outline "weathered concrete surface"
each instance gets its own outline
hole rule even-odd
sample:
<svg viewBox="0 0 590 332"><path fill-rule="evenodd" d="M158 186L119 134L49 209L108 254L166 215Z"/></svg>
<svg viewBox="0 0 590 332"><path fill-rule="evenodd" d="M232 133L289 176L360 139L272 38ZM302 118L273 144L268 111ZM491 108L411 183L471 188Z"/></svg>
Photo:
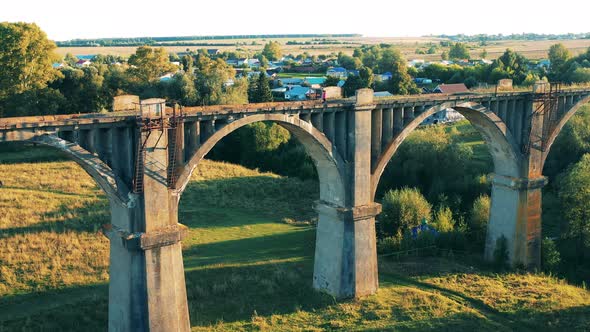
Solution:
<svg viewBox="0 0 590 332"><path fill-rule="evenodd" d="M527 179L507 177L499 175L494 175L492 181L492 191L490 215L490 219L487 231L485 257L488 261L493 261L498 239L505 236L508 251L509 263L513 265L522 265L528 267L540 267L541 214L541 191L547 180L543 177L535 179Z"/></svg>
<svg viewBox="0 0 590 332"><path fill-rule="evenodd" d="M190 327L181 246L181 242L187 228L177 223L177 199L167 185L166 172L169 158L168 151L168 129L152 131L150 135L143 133L143 138L136 137L135 142L146 140L146 152L143 194L127 194L134 199L134 204L120 205L111 204L112 223L105 231L111 241L109 300L109 331L189 331ZM114 149L114 153L128 153L132 148L124 146ZM134 167L119 162L116 169L128 171ZM133 163L135 159L117 155L114 158ZM114 132L119 137L123 132Z"/></svg>
<svg viewBox="0 0 590 332"><path fill-rule="evenodd" d="M372 294L378 289L378 278L376 249L375 216L381 211L379 203L353 208L341 208L320 201L316 207L319 218L316 239L316 246L313 283L314 288L324 291L338 298L359 297Z"/></svg>
<svg viewBox="0 0 590 332"><path fill-rule="evenodd" d="M338 298L359 297L374 293L378 287L375 223L375 217L380 211L380 205L373 202L371 194L371 127L374 123L371 112L374 108L372 90L368 89L357 90L357 96L355 108L349 119L349 127L354 129L348 133L348 141L347 152L351 157L348 164L348 172L347 189L350 194L345 208L326 202L320 202L317 207L319 218L316 240L316 249L314 267L314 288L325 291Z"/></svg>
<svg viewBox="0 0 590 332"><path fill-rule="evenodd" d="M320 184L320 202L317 206L319 218L317 233L313 286L337 297L357 297L374 293L378 286L374 219L381 209L373 202L377 184L386 165L404 139L428 116L447 107L454 108L462 114L481 132L489 147L494 161L494 178L492 182L492 206L487 237L485 257L491 259L499 236L507 237L510 263L536 267L540 262L541 188L547 182L541 173L549 148L565 123L582 105L590 101L590 90L567 90L558 94L559 121L548 138L544 152L534 147L528 151L522 149L524 142L541 134L542 116L532 114L535 107L532 92L466 95L427 95L374 100L372 90L365 89L357 92L356 99L196 107L184 108L175 161L179 168L179 177L175 187L169 189L166 172L170 156L168 136L173 131L154 132L148 141L143 195L131 193L135 156L140 139L137 133L136 112L124 112L108 114L64 115L0 119L0 141L34 141L63 149L93 177L109 197L113 222L105 231L111 240L111 275L109 302L109 331L188 331L189 321L180 242L186 230L178 224L177 210L179 198L198 162L225 136L244 125L260 121L273 121L288 129L304 146L316 165Z"/></svg>

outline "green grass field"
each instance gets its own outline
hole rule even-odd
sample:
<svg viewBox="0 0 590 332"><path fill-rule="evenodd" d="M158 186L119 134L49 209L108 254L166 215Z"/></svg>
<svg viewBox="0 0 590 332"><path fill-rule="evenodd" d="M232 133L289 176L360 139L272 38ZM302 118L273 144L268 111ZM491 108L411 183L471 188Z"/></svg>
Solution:
<svg viewBox="0 0 590 332"><path fill-rule="evenodd" d="M318 183L282 177L229 164L203 160L181 200L180 221L191 229L183 244L192 331L399 331L546 331L590 331L590 292L549 276L524 273L496 273L481 265L478 257L415 258L407 257L400 260L379 259L381 288L378 293L362 300L337 302L329 296L314 291L311 287L315 238L313 203L318 197ZM98 188L79 166L62 158L53 151L38 147L0 146L0 180L5 184L0 190L0 331L105 331L107 323L108 291L108 240L96 231L101 224L109 222L108 204Z"/></svg>

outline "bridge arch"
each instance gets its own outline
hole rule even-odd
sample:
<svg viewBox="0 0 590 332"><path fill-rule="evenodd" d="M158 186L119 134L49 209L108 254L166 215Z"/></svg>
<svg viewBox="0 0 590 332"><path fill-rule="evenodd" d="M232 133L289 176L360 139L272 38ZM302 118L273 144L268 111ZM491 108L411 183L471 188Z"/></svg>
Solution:
<svg viewBox="0 0 590 332"><path fill-rule="evenodd" d="M121 206L127 206L134 200L130 197L124 197L123 194L129 192L124 183L112 170L108 165L96 156L75 143L70 142L51 134L40 134L42 135L33 136L23 140L11 140L11 142L24 143L35 143L54 148L65 153L69 159L77 163L95 182L103 191L111 204L114 203Z"/></svg>
<svg viewBox="0 0 590 332"><path fill-rule="evenodd" d="M128 188L123 188L124 184L106 163L101 160L96 156L83 148L77 144L66 141L56 136L46 135L34 137L31 141L48 146L56 148L66 153L70 159L74 161L84 169L89 176L94 180L105 193L110 203L116 203L123 206L127 205L130 199L122 196L122 192L129 192Z"/></svg>
<svg viewBox="0 0 590 332"><path fill-rule="evenodd" d="M403 129L385 149L372 170L371 179L371 183L372 197L375 198L377 187L386 166L397 150L410 133L414 131L425 119L434 114L447 108L451 108L457 111L465 117L482 135L488 145L494 164L494 173L506 176L515 177L519 177L520 161L518 154L519 149L516 141L504 122L495 114L482 105L472 102L459 103L447 102L432 107L417 116L407 125Z"/></svg>
<svg viewBox="0 0 590 332"><path fill-rule="evenodd" d="M586 96L588 97L583 98L575 104L563 115L557 125L551 133L546 144L547 147L543 153L541 164L541 169L543 169L546 160L551 150L553 144L565 125L575 114L580 108L586 104L590 103L590 96Z"/></svg>
<svg viewBox="0 0 590 332"><path fill-rule="evenodd" d="M194 170L198 164L213 147L222 139L236 130L246 125L262 121L269 121L274 122L285 128L301 142L307 153L313 160L318 173L321 200L337 206L344 206L348 199L344 180L345 176L344 162L337 151L326 137L310 123L300 119L297 115L287 114L257 114L241 118L226 125L218 130L197 149L179 175L177 193L179 198L186 187Z"/></svg>

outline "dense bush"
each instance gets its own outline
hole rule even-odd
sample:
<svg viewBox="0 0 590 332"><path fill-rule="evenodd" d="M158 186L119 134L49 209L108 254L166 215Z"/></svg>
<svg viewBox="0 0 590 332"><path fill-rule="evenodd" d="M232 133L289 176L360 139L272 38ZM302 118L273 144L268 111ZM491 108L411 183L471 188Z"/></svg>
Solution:
<svg viewBox="0 0 590 332"><path fill-rule="evenodd" d="M454 229L455 221L453 220L453 216L452 212L449 207L441 206L437 210L434 214L434 216L432 224L437 231L442 232L449 232Z"/></svg>
<svg viewBox="0 0 590 332"><path fill-rule="evenodd" d="M561 261L560 254L554 241L549 238L544 238L542 242L542 267L544 271L551 272L555 272L558 268Z"/></svg>
<svg viewBox="0 0 590 332"><path fill-rule="evenodd" d="M431 206L421 193L415 188L403 188L401 189L388 191L383 198L382 203L382 212L379 216L379 232L387 236L403 234L407 230L420 224L423 219L429 219L431 215Z"/></svg>
<svg viewBox="0 0 590 332"><path fill-rule="evenodd" d="M480 195L474 202L470 214L468 221L469 231L469 236L472 241L474 245L483 247L485 243L486 234L488 221L489 221L490 209L491 201L489 196L485 195Z"/></svg>
<svg viewBox="0 0 590 332"><path fill-rule="evenodd" d="M458 216L464 215L471 207L474 200L479 196L488 192L489 188L484 176L493 170L491 157L484 146L476 154L471 146L462 143L461 141L482 141L481 137L473 127L462 125L462 132L447 133L444 126L432 126L412 132L399 148L384 171L378 186L377 197L381 196L386 190L407 187L417 187L433 205L446 205Z"/></svg>
<svg viewBox="0 0 590 332"><path fill-rule="evenodd" d="M570 240L570 245L575 248L577 261L583 263L590 255L590 203L590 189L590 154L585 154L579 162L571 166L560 181L559 197L563 208L563 213L567 221L567 225L562 237Z"/></svg>

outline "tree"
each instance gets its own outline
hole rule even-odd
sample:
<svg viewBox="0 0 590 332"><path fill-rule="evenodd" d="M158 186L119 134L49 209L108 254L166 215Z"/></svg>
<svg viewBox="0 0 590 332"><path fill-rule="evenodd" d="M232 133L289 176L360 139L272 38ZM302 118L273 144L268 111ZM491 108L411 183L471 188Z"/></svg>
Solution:
<svg viewBox="0 0 590 332"><path fill-rule="evenodd" d="M273 100L272 93L270 87L269 81L264 71L261 71L258 78L257 87L257 102L272 102Z"/></svg>
<svg viewBox="0 0 590 332"><path fill-rule="evenodd" d="M580 161L570 167L560 181L559 197L562 203L564 215L568 223L566 231L563 237L574 241L576 250L582 260L590 251L590 205L587 203L590 202L590 154L585 154Z"/></svg>
<svg viewBox="0 0 590 332"><path fill-rule="evenodd" d="M448 60L449 56L447 51L446 50L442 52L441 55L441 59L444 60Z"/></svg>
<svg viewBox="0 0 590 332"><path fill-rule="evenodd" d="M550 74L553 79L560 79L563 74L564 74L567 61L571 58L571 54L568 49L566 49L564 45L560 43L551 46L549 50L548 55L550 62Z"/></svg>
<svg viewBox="0 0 590 332"><path fill-rule="evenodd" d="M359 75L349 75L343 87L343 92L345 96L351 96L355 95L356 90L369 87L372 84L373 78L372 70L366 67L362 67L359 71Z"/></svg>
<svg viewBox="0 0 590 332"><path fill-rule="evenodd" d="M52 63L59 60L53 52L56 46L52 41L48 40L46 35L36 24L22 23L15 23L1 22L0 27L0 100L12 95L23 93L30 90L41 89L47 87L48 83L60 77L60 72L52 68Z"/></svg>
<svg viewBox="0 0 590 332"><path fill-rule="evenodd" d="M499 79L508 78L513 79L515 85L519 85L523 83L529 74L528 65L528 60L520 54L510 49L507 49L502 56L495 60L488 70L490 71L489 78L489 83L496 83Z"/></svg>
<svg viewBox="0 0 590 332"><path fill-rule="evenodd" d="M571 73L567 79L567 81L574 83L583 83L590 82L590 68L575 68Z"/></svg>
<svg viewBox="0 0 590 332"><path fill-rule="evenodd" d="M162 75L173 70L175 66L169 62L169 57L164 48L157 48L155 49L148 46L142 46L137 48L135 54L131 55L128 61L130 65L134 66L134 68L129 69L130 74L135 78L142 83L154 82L157 79Z"/></svg>
<svg viewBox="0 0 590 332"><path fill-rule="evenodd" d="M450 49L448 55L450 59L468 59L470 58L469 51L466 44L458 42L454 44L450 47Z"/></svg>
<svg viewBox="0 0 590 332"><path fill-rule="evenodd" d="M563 128L553 144L547 159L543 173L550 178L555 178L571 164L578 162L584 154L590 153L590 112L579 112L569 120Z"/></svg>
<svg viewBox="0 0 590 332"><path fill-rule="evenodd" d="M419 225L423 218L429 219L431 214L431 206L421 193L415 188L408 188L406 187L401 189L388 191L385 195L382 202L382 212L379 218L380 229L383 234L390 235L400 235L412 227Z"/></svg>
<svg viewBox="0 0 590 332"><path fill-rule="evenodd" d="M178 73L174 76L169 88L170 98L177 101L182 105L187 106L194 106L198 104L199 96L194 83L195 79L193 74L186 72L184 73Z"/></svg>
<svg viewBox="0 0 590 332"><path fill-rule="evenodd" d="M483 245L486 236L487 226L489 219L491 202L489 196L485 195L480 195L473 203L472 209L471 209L468 221L468 225L470 230L471 238L478 244Z"/></svg>
<svg viewBox="0 0 590 332"><path fill-rule="evenodd" d="M181 60L181 65L183 70L187 73L191 74L193 73L194 65L194 61L192 56L190 55L184 55Z"/></svg>
<svg viewBox="0 0 590 332"><path fill-rule="evenodd" d="M366 67L361 67L359 70L359 76L366 88L367 87L371 87L373 84L374 77L373 72L370 68Z"/></svg>
<svg viewBox="0 0 590 332"><path fill-rule="evenodd" d="M486 59L488 55L488 53L486 49L483 49L480 55L482 59Z"/></svg>
<svg viewBox="0 0 590 332"><path fill-rule="evenodd" d="M467 211L471 208L473 201L480 195L487 192L489 188L486 181L480 177L492 171L491 167L492 163L491 156L484 155L487 159L487 163L478 163L477 167L468 161L473 157L473 150L455 140L456 135L452 136L446 132L444 126L431 126L412 132L400 146L389 164L385 169L378 186L377 198L390 188L417 187L433 204L449 206L452 211ZM474 128L470 134L479 136ZM442 200L443 193L447 198Z"/></svg>
<svg viewBox="0 0 590 332"><path fill-rule="evenodd" d="M476 79L472 76L467 78L464 81L465 86L469 89L473 88L474 87L478 84L477 79Z"/></svg>
<svg viewBox="0 0 590 332"><path fill-rule="evenodd" d="M390 88L389 90L394 94L404 95L420 93L420 89L416 85L411 77L408 72L408 68L406 60L403 56L399 50L395 49L392 54L392 60L391 69L392 77L390 81L389 79Z"/></svg>
<svg viewBox="0 0 590 332"><path fill-rule="evenodd" d="M57 89L62 93L66 100L62 110L65 113L90 113L97 112L110 106L110 100L103 95L103 86L104 78L96 67L90 66L80 69L70 68L66 68L62 71L63 77L57 80L50 85L53 88Z"/></svg>
<svg viewBox="0 0 590 332"><path fill-rule="evenodd" d="M343 67L349 70L355 70L361 67L362 63L360 59L356 57L352 57L340 52L338 56L338 64Z"/></svg>
<svg viewBox="0 0 590 332"><path fill-rule="evenodd" d="M258 103L258 81L257 77L253 77L249 79L248 80L248 88L247 92L248 98L249 103Z"/></svg>
<svg viewBox="0 0 590 332"><path fill-rule="evenodd" d="M204 105L231 104L240 104L247 103L248 99L248 85L246 79L237 80L235 77L235 70L229 66L220 58L213 60L205 56L199 56L196 64L195 85L199 99L198 103Z"/></svg>
<svg viewBox="0 0 590 332"><path fill-rule="evenodd" d="M279 43L274 41L270 41L269 43L265 44L265 45L262 51L262 55L271 61L276 61L280 59L282 55L281 47Z"/></svg>
<svg viewBox="0 0 590 332"><path fill-rule="evenodd" d="M340 80L340 78L333 76L328 76L325 81L323 85L323 86L327 87L332 86L337 86Z"/></svg>
<svg viewBox="0 0 590 332"><path fill-rule="evenodd" d="M66 53L65 57L64 58L64 62L68 64L70 66L74 67L79 60L79 59L70 53Z"/></svg>

